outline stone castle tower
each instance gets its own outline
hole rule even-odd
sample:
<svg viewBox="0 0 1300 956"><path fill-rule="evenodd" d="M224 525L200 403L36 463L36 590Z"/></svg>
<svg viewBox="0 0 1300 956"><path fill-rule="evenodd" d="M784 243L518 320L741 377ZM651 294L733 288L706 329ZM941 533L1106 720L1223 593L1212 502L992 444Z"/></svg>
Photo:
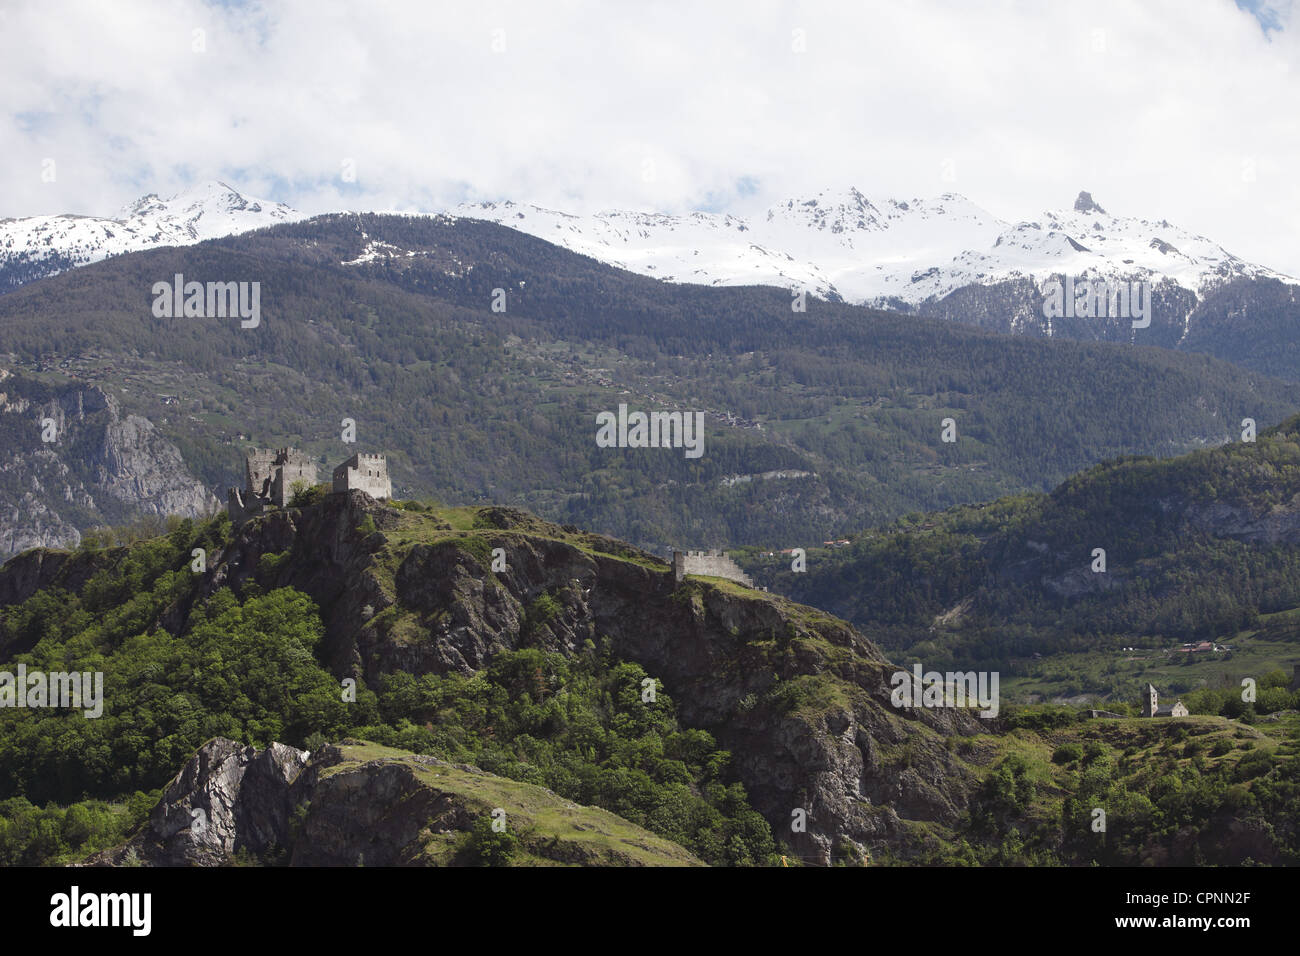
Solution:
<svg viewBox="0 0 1300 956"><path fill-rule="evenodd" d="M228 512L237 525L248 517L261 513L268 504L283 508L292 497L293 486L297 481L309 486L316 484L317 468L315 461L297 449L287 447L275 450L255 449L246 457L244 489L230 488L228 494Z"/></svg>
<svg viewBox="0 0 1300 956"><path fill-rule="evenodd" d="M360 453L353 456L333 470L332 489L334 493L344 493L351 490L360 490L377 499L392 499L392 488L385 455L369 455Z"/></svg>
<svg viewBox="0 0 1300 956"><path fill-rule="evenodd" d="M674 550L672 562L675 580L680 583L687 574L695 574L722 577L753 588L752 579L721 550L697 551L682 552Z"/></svg>

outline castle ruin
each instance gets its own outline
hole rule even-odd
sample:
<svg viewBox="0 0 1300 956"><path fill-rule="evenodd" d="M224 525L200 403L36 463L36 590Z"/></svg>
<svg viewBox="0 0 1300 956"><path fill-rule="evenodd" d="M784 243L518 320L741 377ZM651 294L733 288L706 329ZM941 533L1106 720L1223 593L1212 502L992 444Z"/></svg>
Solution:
<svg viewBox="0 0 1300 956"><path fill-rule="evenodd" d="M351 490L360 490L377 499L392 499L392 489L385 456L379 455L356 454L333 470L332 489L334 493L345 493Z"/></svg>
<svg viewBox="0 0 1300 956"><path fill-rule="evenodd" d="M754 587L752 579L721 550L697 551L682 552L674 550L672 561L675 580L680 583L687 574L705 575L725 578L750 587Z"/></svg>
<svg viewBox="0 0 1300 956"><path fill-rule="evenodd" d="M263 514L268 506L284 508L292 501L295 483L309 488L317 484L317 466L315 461L297 449L283 448L277 450L255 449L246 457L244 489L230 488L228 492L228 513L236 526L253 517ZM331 491L338 494L360 489L376 499L391 499L392 491L385 455L356 454L333 470Z"/></svg>
<svg viewBox="0 0 1300 956"><path fill-rule="evenodd" d="M264 511L267 504L283 508L292 497L294 483L299 482L309 487L316 483L317 471L316 463L304 453L294 448L282 448L277 450L255 449L246 458L244 489L230 488L228 492L228 511L233 521L237 524Z"/></svg>

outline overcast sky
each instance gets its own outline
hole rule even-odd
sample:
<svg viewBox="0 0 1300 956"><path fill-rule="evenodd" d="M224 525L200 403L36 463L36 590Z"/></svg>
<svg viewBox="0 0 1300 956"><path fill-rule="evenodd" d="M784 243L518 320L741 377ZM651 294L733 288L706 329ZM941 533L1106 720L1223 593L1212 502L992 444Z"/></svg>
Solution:
<svg viewBox="0 0 1300 956"><path fill-rule="evenodd" d="M781 198L855 186L872 198L909 198L957 191L1005 220L1033 219L1045 209L1067 207L1083 188L1112 213L1162 218L1211 237L1244 258L1300 275L1300 29L1290 0L1050 0L901 0L827 3L727 2L339 2L320 0L256 3L149 0L119 3L0 0L0 217L72 212L107 216L147 191L167 195L210 178L312 212L346 209L438 211L464 199L510 198L580 212L616 207L669 212L705 209L752 213Z"/></svg>

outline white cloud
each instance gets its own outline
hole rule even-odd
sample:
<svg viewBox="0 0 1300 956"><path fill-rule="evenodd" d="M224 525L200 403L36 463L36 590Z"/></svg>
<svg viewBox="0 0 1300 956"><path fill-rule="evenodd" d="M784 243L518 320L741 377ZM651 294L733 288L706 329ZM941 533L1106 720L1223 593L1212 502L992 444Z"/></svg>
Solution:
<svg viewBox="0 0 1300 956"><path fill-rule="evenodd" d="M1164 218L1212 237L1242 257L1300 275L1300 123L1300 70L1291 4L1269 4L1284 28L1266 35L1255 18L1228 0L1024 4L1009 2L754 3L400 2L362 4L327 0L220 6L191 1L111 5L50 0L7 5L0 13L0 215L71 211L106 215L147 190L166 194L211 177L312 212L342 208L435 210L465 199L506 197L579 211L623 207L679 212L706 205L748 213L789 195L854 184L869 196L914 197L956 190L1003 218L1020 220L1069 203L1082 187L1113 213ZM42 182L42 159L56 160L56 182ZM744 176L758 185L751 197L736 193ZM343 161L354 162L356 183L340 178ZM795 30L803 31L807 51L795 52ZM194 52L196 29L204 30L204 52Z"/></svg>

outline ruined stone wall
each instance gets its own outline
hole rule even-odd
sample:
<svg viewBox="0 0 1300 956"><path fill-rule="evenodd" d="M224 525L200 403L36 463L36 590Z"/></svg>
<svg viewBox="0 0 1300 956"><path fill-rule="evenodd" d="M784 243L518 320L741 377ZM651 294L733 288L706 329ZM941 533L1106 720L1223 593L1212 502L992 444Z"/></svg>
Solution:
<svg viewBox="0 0 1300 956"><path fill-rule="evenodd" d="M227 506L228 512L237 524L255 514L260 514L267 503L284 508L292 498L294 482L301 482L309 486L317 483L317 467L315 461L301 451L288 447L275 450L254 448L246 457L244 489L230 489Z"/></svg>
<svg viewBox="0 0 1300 956"><path fill-rule="evenodd" d="M233 522L237 527L249 519L264 513L265 507L263 498L253 495L247 495L238 488L230 488L228 492L227 510Z"/></svg>
<svg viewBox="0 0 1300 956"><path fill-rule="evenodd" d="M316 485L317 479L317 464L303 453L287 447L277 453L275 465L276 471L271 499L279 507L285 507L293 496L293 486L295 482L301 482L308 486Z"/></svg>
<svg viewBox="0 0 1300 956"><path fill-rule="evenodd" d="M269 494L274 477L274 469L277 453L270 449L254 449L246 458L246 463L244 493L258 495Z"/></svg>
<svg viewBox="0 0 1300 956"><path fill-rule="evenodd" d="M719 550L709 551L673 551L673 566L676 580L680 581L688 574L706 575L725 578L752 587L753 583L751 578L723 552Z"/></svg>

